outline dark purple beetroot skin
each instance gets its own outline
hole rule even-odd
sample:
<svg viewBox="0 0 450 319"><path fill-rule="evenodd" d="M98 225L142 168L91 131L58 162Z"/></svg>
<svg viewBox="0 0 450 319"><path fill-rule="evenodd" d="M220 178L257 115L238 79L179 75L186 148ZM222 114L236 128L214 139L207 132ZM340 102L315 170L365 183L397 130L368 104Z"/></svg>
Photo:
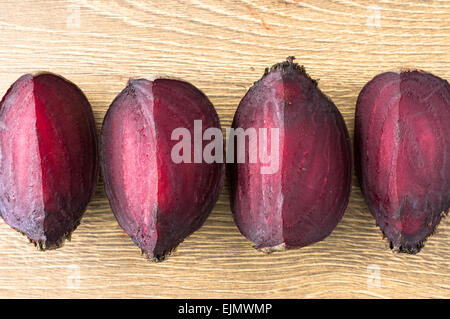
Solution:
<svg viewBox="0 0 450 319"><path fill-rule="evenodd" d="M380 74L365 85L360 94L357 102L355 124L355 157L361 188L369 208L378 225L389 240L391 248L397 251L411 253L419 252L426 238L433 232L450 205L450 87L448 82L431 74L421 71L405 71L399 73L391 72Z"/></svg>
<svg viewBox="0 0 450 319"><path fill-rule="evenodd" d="M112 209L119 224L131 238L151 260L163 260L180 242L203 224L217 200L224 182L224 163L209 163L174 163L171 157L172 147L180 141L171 139L172 131L177 128L187 128L192 136L192 156L194 152L194 120L201 120L203 131L209 128L220 128L219 118L212 104L204 94L192 85L182 81L167 79L157 79L152 81L144 79L132 79L121 93L114 100L105 117L102 129L101 159L106 192Z"/></svg>
<svg viewBox="0 0 450 319"><path fill-rule="evenodd" d="M303 68L288 57L287 61L275 65L265 73L263 77L251 87L240 103L232 123L233 128L279 128L279 170L273 174L261 174L261 163L259 159L256 163L234 163L229 165L229 174L231 194L231 204L235 222L243 235L254 243L255 248L268 252L281 249L307 246L328 236L336 226L343 215L348 203L351 189L351 147L347 129L344 120L335 105L317 88L317 83L308 76Z"/></svg>
<svg viewBox="0 0 450 319"><path fill-rule="evenodd" d="M24 234L42 250L60 247L63 242L78 225L89 201L95 191L98 173L97 137L93 112L87 99L77 86L57 75L46 73L35 75L28 74L21 77L10 87L0 104L0 214L8 225Z"/></svg>

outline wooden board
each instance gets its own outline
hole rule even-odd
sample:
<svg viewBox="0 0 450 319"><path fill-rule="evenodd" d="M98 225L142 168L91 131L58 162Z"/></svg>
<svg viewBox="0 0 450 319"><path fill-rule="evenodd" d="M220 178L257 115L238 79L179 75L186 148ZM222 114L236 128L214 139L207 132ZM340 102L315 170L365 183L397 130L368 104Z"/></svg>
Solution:
<svg viewBox="0 0 450 319"><path fill-rule="evenodd" d="M78 84L86 94L94 109L98 130L109 104L124 87L128 78L162 74L183 78L204 91L215 105L224 128L229 127L237 105L248 88L262 75L264 68L293 55L319 83L319 87L330 96L343 114L352 136L355 104L359 91L366 82L380 72L405 68L420 68L450 80L450 0L369 1L363 0L289 0L285 1L179 0L150 1L128 0L45 1L39 0L17 1L0 0L0 95L4 94L10 85L22 74L42 70L58 73ZM357 182L354 178L352 196L343 220L326 240L305 248L266 255L255 251L234 225L229 206L229 195L226 187L205 225L181 244L176 252L163 263L152 263L145 260L138 249L119 227L111 211L101 182L81 224L63 248L43 253L37 250L21 235L0 221L0 297L131 297L320 298L450 297L450 218L444 219L421 253L415 256L392 253L387 247L362 198Z"/></svg>

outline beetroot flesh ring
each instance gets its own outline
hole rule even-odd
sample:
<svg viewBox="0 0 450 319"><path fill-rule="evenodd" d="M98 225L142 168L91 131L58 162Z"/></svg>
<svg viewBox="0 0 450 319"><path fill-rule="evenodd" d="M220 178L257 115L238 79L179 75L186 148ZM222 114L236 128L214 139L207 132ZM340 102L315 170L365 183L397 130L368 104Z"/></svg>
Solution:
<svg viewBox="0 0 450 319"><path fill-rule="evenodd" d="M263 77L251 87L238 106L233 122L232 127L246 130L250 128L279 128L279 170L272 174L261 174L261 161L229 164L229 175L232 210L235 222L242 234L253 243L255 248L267 252L288 248L301 247L320 241L329 235L342 217L347 206L351 190L351 148L349 136L344 120L333 102L318 89L317 83L308 76L303 68L293 62L293 57L289 57L287 61L274 65L271 69L267 69ZM246 146L246 159L250 149Z"/></svg>
<svg viewBox="0 0 450 319"><path fill-rule="evenodd" d="M357 173L366 202L379 227L390 242L390 247L396 251L414 254L420 251L426 238L431 235L450 206L450 87L448 82L429 73L421 71L404 71L399 73L389 72L378 75L366 84L362 90L357 101L355 123L355 158L357 166Z"/></svg>
<svg viewBox="0 0 450 319"><path fill-rule="evenodd" d="M37 246L42 250L60 247L63 242L79 224L86 207L94 193L98 177L97 140L94 116L89 102L77 86L59 76L49 73L43 73L35 75L27 74L19 78L9 89L0 104L0 214L7 224L26 235Z"/></svg>
<svg viewBox="0 0 450 319"><path fill-rule="evenodd" d="M202 92L187 82L168 79L157 79L152 81L144 79L131 79L126 87L116 98L111 105L103 121L102 134L101 160L106 193L118 223L147 256L150 260L159 261L164 259L180 242L203 224L218 198L224 182L224 163L184 163L174 163L171 157L171 150L178 141L170 139L172 132L177 128L186 128L194 138L194 120L202 120L202 134L208 128L220 128L219 118L212 104Z"/></svg>

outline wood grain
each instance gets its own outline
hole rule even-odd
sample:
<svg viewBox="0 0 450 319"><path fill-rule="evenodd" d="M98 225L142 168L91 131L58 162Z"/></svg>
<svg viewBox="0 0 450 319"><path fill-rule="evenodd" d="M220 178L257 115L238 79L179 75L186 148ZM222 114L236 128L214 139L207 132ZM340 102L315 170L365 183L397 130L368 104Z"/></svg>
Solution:
<svg viewBox="0 0 450 319"><path fill-rule="evenodd" d="M93 105L98 129L110 103L125 85L128 78L162 74L179 77L191 82L207 94L217 109L223 128L229 127L237 105L248 88L262 75L264 68L293 55L319 83L319 87L330 96L343 114L352 136L355 101L362 86L377 73L404 68L420 68L450 80L450 0L371 1L359 0L216 1L212 0L160 1L119 0L73 1L16 1L0 0L0 95L4 94L13 81L24 73L46 70L58 73L78 84ZM386 246L362 198L357 182L354 178L352 197L344 218L330 236L321 242L305 248L266 255L255 251L234 225L229 206L228 189L224 189L218 203L203 227L183 242L175 253L162 263L150 263L142 257L139 250L122 231L113 217L101 183L79 227L62 249L41 253L21 235L0 221L0 297L102 297L253 298L335 298L450 297L450 218L444 219L421 253L415 256L392 253ZM370 279L379 271L380 282Z"/></svg>

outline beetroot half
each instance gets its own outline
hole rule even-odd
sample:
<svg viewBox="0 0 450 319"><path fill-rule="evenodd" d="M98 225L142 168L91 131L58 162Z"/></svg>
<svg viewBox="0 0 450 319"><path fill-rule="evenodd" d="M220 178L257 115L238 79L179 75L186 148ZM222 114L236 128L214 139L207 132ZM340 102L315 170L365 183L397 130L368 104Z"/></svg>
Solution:
<svg viewBox="0 0 450 319"><path fill-rule="evenodd" d="M28 74L21 77L10 87L0 104L0 213L7 224L23 233L42 250L59 247L78 225L89 201L95 191L98 173L98 163L96 127L92 110L88 100L77 86L57 75L46 73L35 75Z"/></svg>
<svg viewBox="0 0 450 319"><path fill-rule="evenodd" d="M239 151L235 142L235 161L229 165L229 177L231 192L231 203L234 220L242 234L253 243L255 248L268 252L280 249L306 246L323 239L329 235L342 217L347 206L351 189L351 147L348 132L343 118L333 102L318 89L317 83L306 74L304 68L293 62L294 57L289 57L287 61L277 64L266 70L264 76L251 87L239 104L232 127L244 129L278 128L278 170L270 174L262 173L261 168L266 165L260 158L252 164L250 160L249 147L245 148L245 163L237 163L236 157ZM270 144L276 141L270 139ZM258 144L259 148L264 144Z"/></svg>
<svg viewBox="0 0 450 319"><path fill-rule="evenodd" d="M202 121L202 134L209 128L220 128L219 118L213 106L207 97L193 85L183 81L159 78L152 81L144 79L131 79L126 87L116 98L111 105L104 120L101 135L102 139L101 160L106 192L116 219L122 228L151 260L159 261L164 259L180 242L203 224L217 200L223 186L225 169L224 162L194 162L194 121ZM190 145L192 162L175 163L171 155L173 147L180 141L172 139L173 131L178 128L186 129L192 138ZM205 146L206 142L200 141L200 146Z"/></svg>
<svg viewBox="0 0 450 319"><path fill-rule="evenodd" d="M433 232L450 205L450 87L448 82L429 73L421 71L405 71L399 73L389 72L378 75L365 85L359 96L356 107L355 130L355 158L362 191L370 210L378 225L389 240L391 248L399 252L416 253L420 251L426 238Z"/></svg>

